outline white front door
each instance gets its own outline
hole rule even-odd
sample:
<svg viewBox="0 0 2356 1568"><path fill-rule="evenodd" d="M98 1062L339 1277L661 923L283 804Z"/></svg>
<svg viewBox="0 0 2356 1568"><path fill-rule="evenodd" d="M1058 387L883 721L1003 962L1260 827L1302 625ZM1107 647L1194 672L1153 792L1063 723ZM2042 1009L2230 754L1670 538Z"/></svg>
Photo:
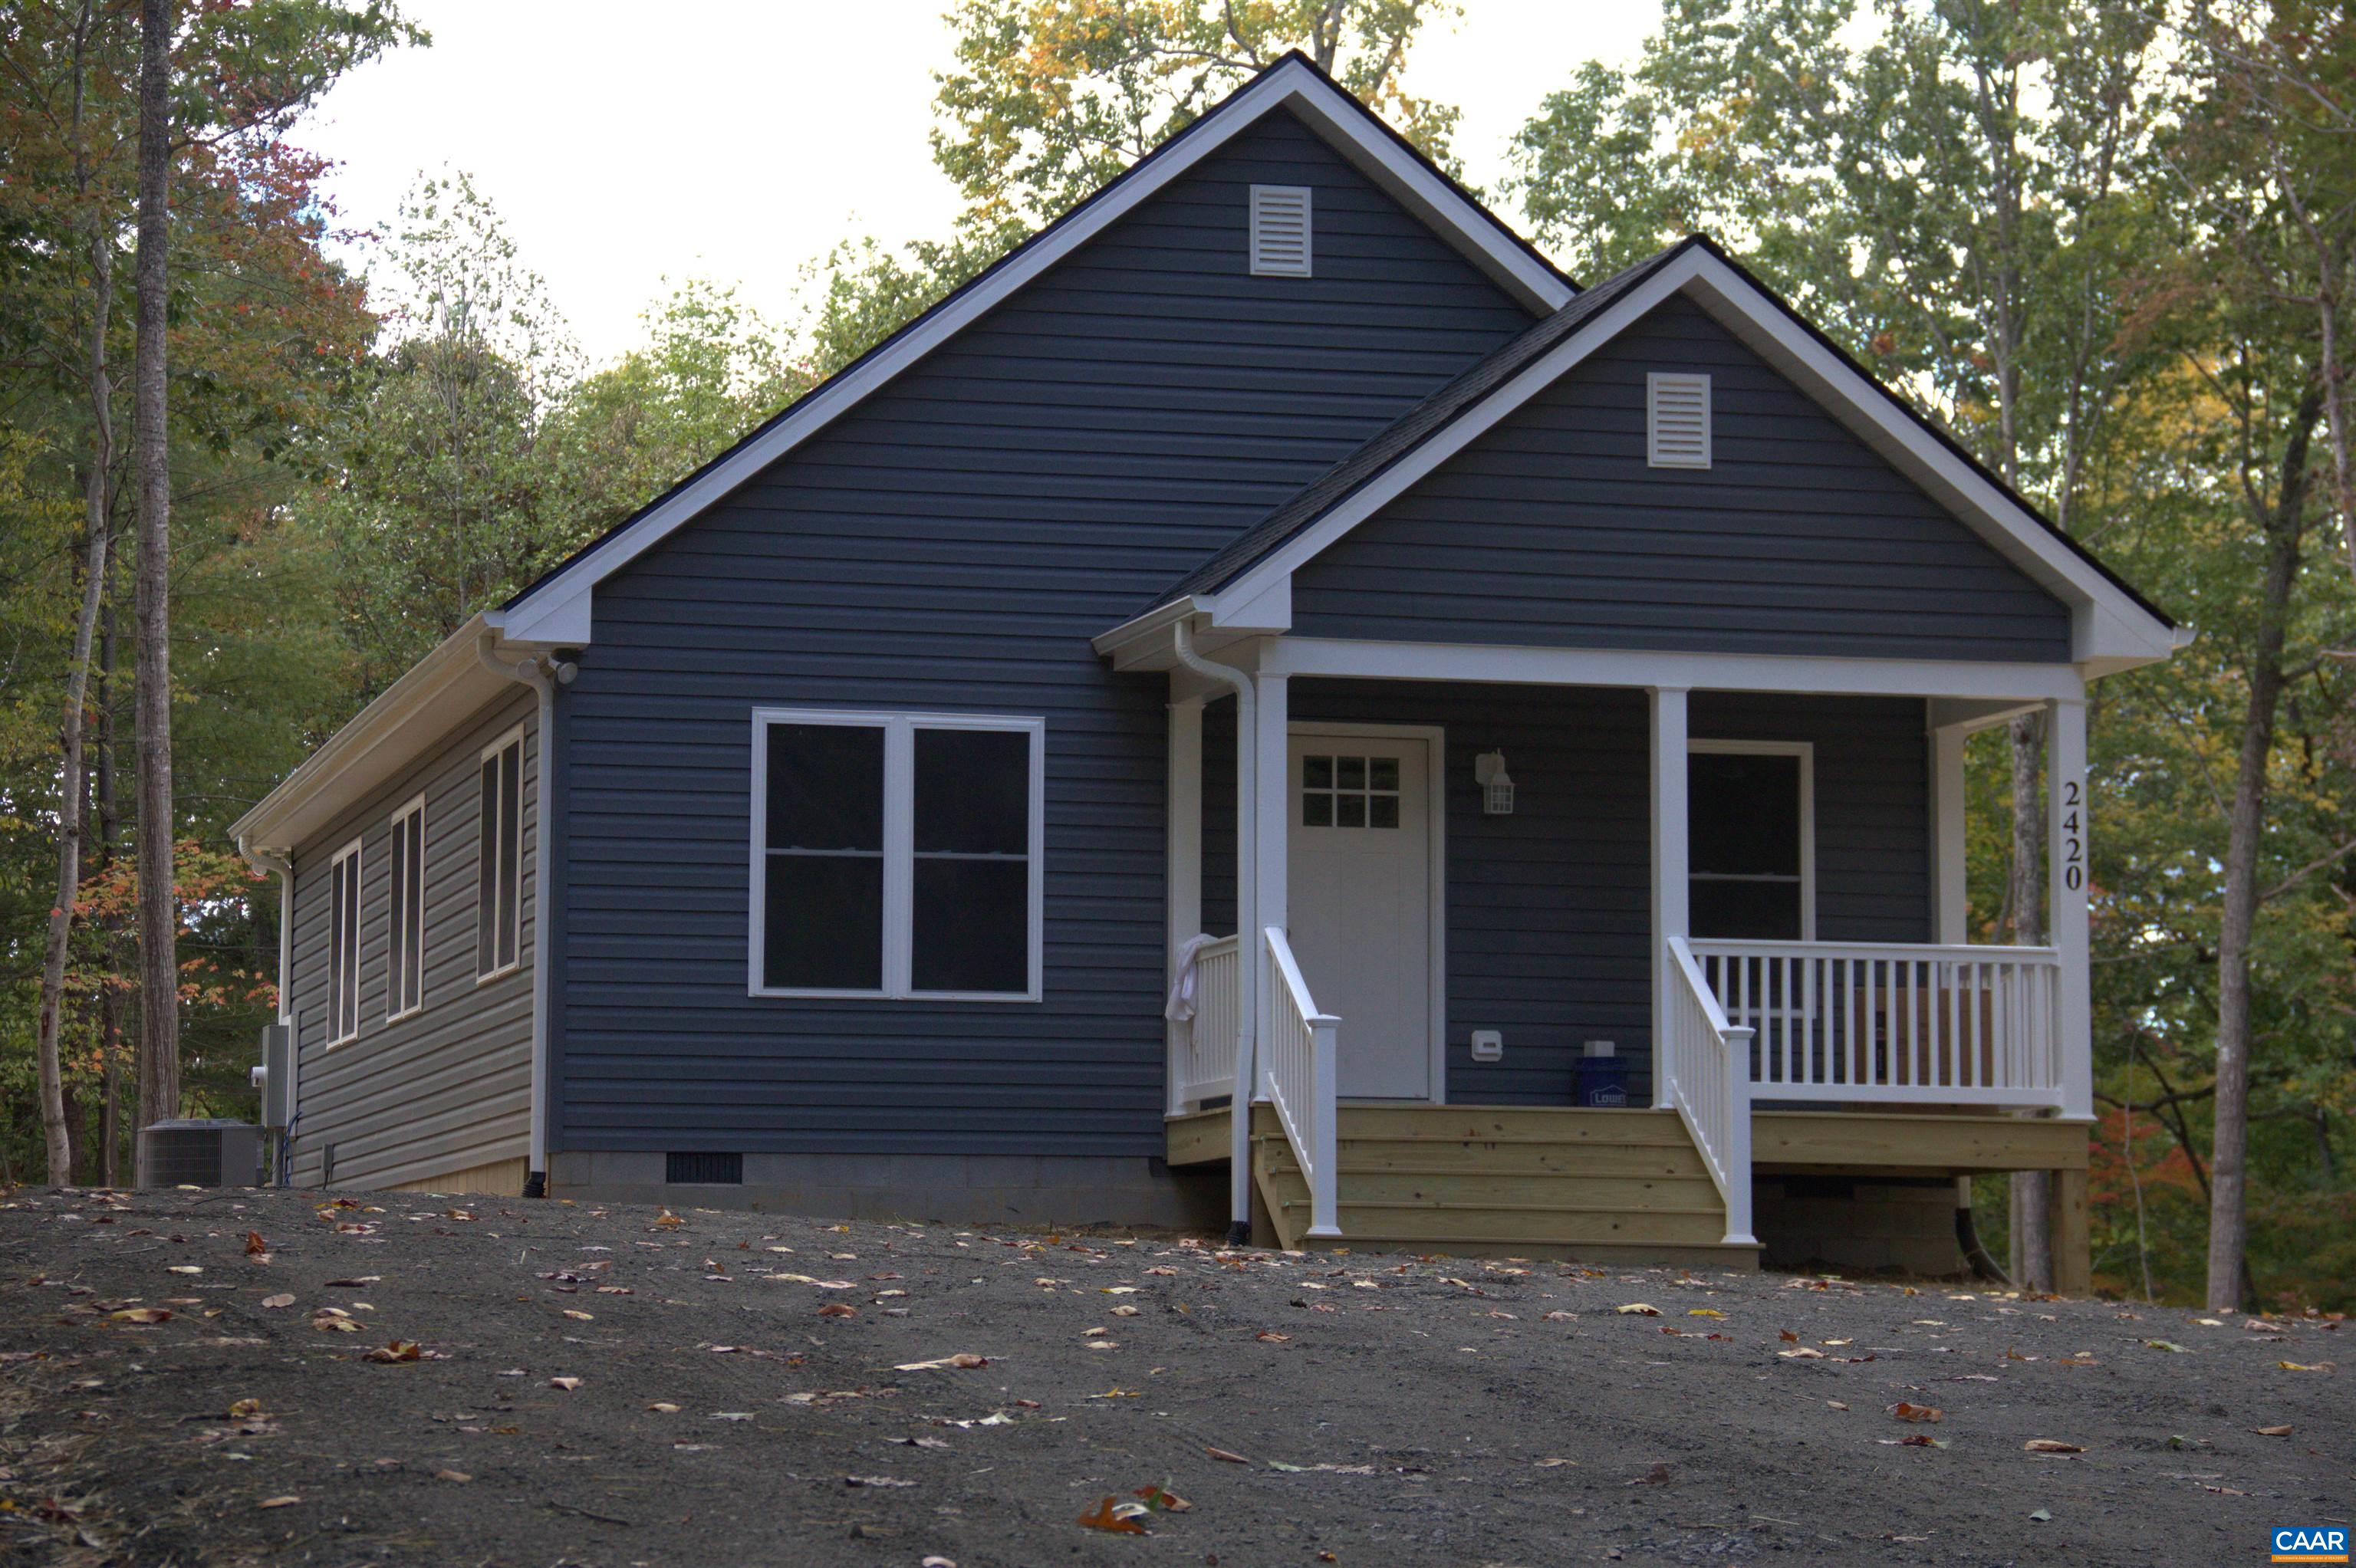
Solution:
<svg viewBox="0 0 2356 1568"><path fill-rule="evenodd" d="M1339 1018L1337 1078L1340 1096L1355 1099L1432 1099L1430 850L1427 740L1391 735L1295 733L1290 738L1289 770L1289 939L1318 1008Z"/></svg>

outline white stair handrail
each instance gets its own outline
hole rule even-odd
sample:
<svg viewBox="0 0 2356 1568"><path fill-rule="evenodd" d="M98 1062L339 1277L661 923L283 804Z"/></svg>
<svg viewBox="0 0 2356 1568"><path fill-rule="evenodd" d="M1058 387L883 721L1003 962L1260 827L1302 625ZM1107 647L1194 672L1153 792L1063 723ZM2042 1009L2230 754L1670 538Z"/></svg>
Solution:
<svg viewBox="0 0 2356 1568"><path fill-rule="evenodd" d="M1264 931L1270 1003L1270 1038L1262 1054L1260 1091L1274 1107L1309 1188L1311 1201L1309 1237L1339 1237L1338 1212L1336 1045L1339 1018L1319 1012L1281 928L1270 926Z"/></svg>
<svg viewBox="0 0 2356 1568"><path fill-rule="evenodd" d="M1669 955L1677 977L1671 980L1661 1062L1669 1103L1677 1109L1723 1200L1726 1212L1726 1245L1757 1245L1752 1228L1751 1072L1752 1029L1731 1024L1708 984L1685 938L1668 938Z"/></svg>

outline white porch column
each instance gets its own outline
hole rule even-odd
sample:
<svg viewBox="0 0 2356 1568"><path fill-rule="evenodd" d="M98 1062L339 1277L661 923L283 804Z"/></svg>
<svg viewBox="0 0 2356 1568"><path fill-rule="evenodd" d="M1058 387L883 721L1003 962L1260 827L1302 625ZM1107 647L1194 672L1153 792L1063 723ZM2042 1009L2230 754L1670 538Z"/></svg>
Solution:
<svg viewBox="0 0 2356 1568"><path fill-rule="evenodd" d="M1651 834L1653 1023L1652 1030L1654 1107L1666 1110L1670 1105L1663 1039L1673 999L1672 986L1684 983L1667 958L1668 938L1689 934L1688 745L1688 692L1682 688L1648 688L1650 716Z"/></svg>
<svg viewBox="0 0 2356 1568"><path fill-rule="evenodd" d="M2058 955L2057 1048L2060 1053L2063 1115L2073 1120L2093 1118L2088 884L2089 879L2086 784L2087 750L2085 705L2081 699L2048 702L2049 894L2050 941Z"/></svg>
<svg viewBox="0 0 2356 1568"><path fill-rule="evenodd" d="M1257 868L1258 729L1249 676L1236 700L1236 915L1238 938L1237 988L1237 1040L1230 1107L1231 1241L1248 1236L1251 1214L1251 1107L1257 1074L1263 965L1257 956L1260 947Z"/></svg>
<svg viewBox="0 0 2356 1568"><path fill-rule="evenodd" d="M1256 913L1251 924L1244 928L1241 961L1264 975L1267 964L1264 928L1289 929L1288 859L1289 744L1289 679L1283 674L1263 673L1254 676L1258 737L1253 751L1257 781L1255 811L1258 842L1253 868L1257 884ZM1271 1039L1274 988L1263 983L1258 997L1257 1040Z"/></svg>
<svg viewBox="0 0 2356 1568"><path fill-rule="evenodd" d="M1166 986L1175 982L1175 958L1181 945L1201 932L1203 699L1196 697L1171 701L1168 709L1166 863ZM1191 1040L1191 1022L1167 1022L1166 1083L1167 1111L1173 1115L1183 1112L1179 1065Z"/></svg>
<svg viewBox="0 0 2356 1568"><path fill-rule="evenodd" d="M1933 943L1955 946L1968 941L1965 748L1970 731L1963 724L1933 727L1928 733L1929 795L1931 836L1930 859Z"/></svg>

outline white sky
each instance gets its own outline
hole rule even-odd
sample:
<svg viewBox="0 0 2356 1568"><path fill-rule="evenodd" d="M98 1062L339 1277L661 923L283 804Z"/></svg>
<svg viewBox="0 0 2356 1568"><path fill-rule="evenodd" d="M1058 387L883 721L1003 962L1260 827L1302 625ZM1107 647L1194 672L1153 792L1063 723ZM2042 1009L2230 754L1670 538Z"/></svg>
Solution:
<svg viewBox="0 0 2356 1568"><path fill-rule="evenodd" d="M400 51L339 82L295 139L340 163L325 183L344 224L389 224L399 198L421 168L461 167L493 202L593 363L608 359L638 340L640 311L668 292L665 281L698 276L742 285L748 299L783 325L794 320L802 269L842 238L868 232L890 243L945 234L958 208L957 194L930 161L932 71L948 63L948 0L678 0L655 13L616 0L407 0L403 9L434 36L431 48ZM1628 59L1658 13L1650 0L1464 0L1461 25L1427 35L1411 57L1410 87L1464 110L1458 146L1473 181L1494 187L1510 135L1585 59Z"/></svg>

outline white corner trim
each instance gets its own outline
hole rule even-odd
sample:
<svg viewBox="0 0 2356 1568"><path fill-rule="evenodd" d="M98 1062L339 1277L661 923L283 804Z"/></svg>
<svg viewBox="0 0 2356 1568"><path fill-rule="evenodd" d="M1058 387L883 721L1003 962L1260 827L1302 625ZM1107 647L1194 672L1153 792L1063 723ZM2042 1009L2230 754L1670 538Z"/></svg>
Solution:
<svg viewBox="0 0 2356 1568"><path fill-rule="evenodd" d="M1817 891L1814 743L1801 741L1719 739L1693 737L1688 731L1687 757L1697 754L1782 755L1798 758L1798 787L1800 795L1799 850L1802 929L1799 941L1816 941ZM1687 879L1710 876L1694 871L1688 855ZM1690 826L1691 791L1688 783L1688 822Z"/></svg>
<svg viewBox="0 0 2356 1568"><path fill-rule="evenodd" d="M1697 246L1678 256L1299 534L1210 596L1215 627L1227 605L1257 603L1269 591L1669 297L1683 292L1818 400L1825 410L1944 504L1969 528L2072 610L2074 661L2110 670L2165 659L2179 643L2178 635L2051 532L2040 521L1894 403L1872 382L1789 317L1783 308L1718 257Z"/></svg>
<svg viewBox="0 0 2356 1568"><path fill-rule="evenodd" d="M1034 242L870 358L810 392L766 431L668 496L638 519L568 561L505 612L505 635L515 640L555 640L573 646L588 643L588 590L834 420L1183 176L1270 112L1288 108L1321 130L1344 157L1406 204L1535 313L1557 310L1576 292L1509 236L1484 210L1367 120L1365 112L1303 63L1287 60L1267 71L1089 202L1056 221Z"/></svg>

